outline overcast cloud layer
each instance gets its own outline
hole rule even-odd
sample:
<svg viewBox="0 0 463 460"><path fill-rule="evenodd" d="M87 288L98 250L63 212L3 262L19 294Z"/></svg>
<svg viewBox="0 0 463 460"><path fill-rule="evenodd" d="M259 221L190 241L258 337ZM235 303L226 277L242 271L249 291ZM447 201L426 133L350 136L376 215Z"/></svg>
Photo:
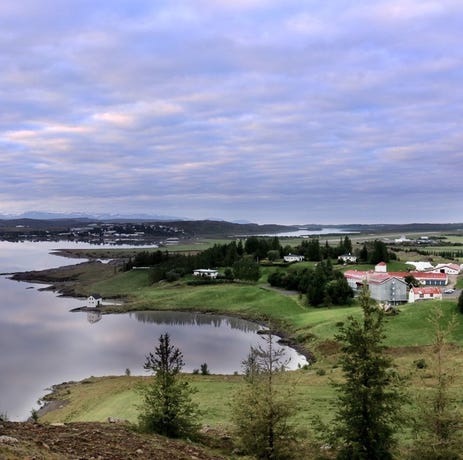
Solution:
<svg viewBox="0 0 463 460"><path fill-rule="evenodd" d="M204 218L245 219L256 222L300 223L463 222L463 2L459 0L331 0L193 0L189 1L117 0L1 0L0 11L0 213L17 213L28 210L145 213Z"/></svg>

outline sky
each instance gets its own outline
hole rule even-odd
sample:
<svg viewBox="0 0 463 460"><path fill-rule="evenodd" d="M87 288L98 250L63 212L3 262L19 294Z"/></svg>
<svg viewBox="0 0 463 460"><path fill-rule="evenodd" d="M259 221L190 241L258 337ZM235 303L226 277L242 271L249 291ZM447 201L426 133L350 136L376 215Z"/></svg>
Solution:
<svg viewBox="0 0 463 460"><path fill-rule="evenodd" d="M288 224L463 222L463 1L455 0L143 0L1 0L0 11L0 215L30 211L144 214Z"/></svg>

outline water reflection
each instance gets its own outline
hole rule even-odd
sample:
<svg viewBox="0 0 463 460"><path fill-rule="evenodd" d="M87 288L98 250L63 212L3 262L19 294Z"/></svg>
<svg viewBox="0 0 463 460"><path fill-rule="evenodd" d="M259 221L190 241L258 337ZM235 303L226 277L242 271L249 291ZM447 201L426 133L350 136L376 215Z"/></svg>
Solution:
<svg viewBox="0 0 463 460"><path fill-rule="evenodd" d="M0 412L6 412L13 421L26 418L46 389L55 383L86 378L91 375L122 375L127 367L134 374L144 375L143 365L146 354L154 349L161 334L168 332L174 344L183 351L186 364L184 371L191 372L206 361L212 373L228 374L241 370L241 363L249 351L249 347L262 343L262 339L257 333L258 325L236 318L181 312L141 312L117 315L105 315L100 321L98 312L69 313L69 309L81 306L84 300L59 297L50 291L39 292L35 289L28 289L29 284L16 282L0 277L0 290L1 294L0 315ZM293 350L286 348L291 359L290 366L294 368L306 361Z"/></svg>
<svg viewBox="0 0 463 460"><path fill-rule="evenodd" d="M263 327L259 325L239 318L211 314L170 311L159 311L151 312L137 312L129 313L130 316L134 316L138 321L170 325L194 326L209 325L218 328L223 326L248 332L256 332Z"/></svg>

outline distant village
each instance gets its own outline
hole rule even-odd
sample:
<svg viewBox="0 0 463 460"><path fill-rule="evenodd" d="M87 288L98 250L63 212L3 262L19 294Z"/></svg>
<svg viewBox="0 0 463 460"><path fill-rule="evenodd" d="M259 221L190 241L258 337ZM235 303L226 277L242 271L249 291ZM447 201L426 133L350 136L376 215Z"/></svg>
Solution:
<svg viewBox="0 0 463 460"><path fill-rule="evenodd" d="M177 226L166 223L110 223L99 222L95 223L90 223L64 229L59 229L49 228L42 230L34 229L33 231L29 229L24 225L16 225L14 231L2 230L0 233L1 238L7 240L24 240L57 241L62 240L84 242L95 244L111 244L115 245L126 244L136 245L147 244L172 245L178 243L179 239L185 237L185 231Z"/></svg>

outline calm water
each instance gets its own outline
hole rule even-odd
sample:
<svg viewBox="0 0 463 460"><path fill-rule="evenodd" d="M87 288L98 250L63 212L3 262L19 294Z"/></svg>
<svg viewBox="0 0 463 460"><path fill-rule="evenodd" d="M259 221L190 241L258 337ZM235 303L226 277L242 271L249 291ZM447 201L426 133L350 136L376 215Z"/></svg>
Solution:
<svg viewBox="0 0 463 460"><path fill-rule="evenodd" d="M11 420L21 420L27 418L31 410L51 385L65 381L82 379L91 375L121 375L128 367L133 374L144 374L143 367L145 355L154 348L160 335L168 331L174 344L182 350L186 362L185 371L190 372L206 361L212 373L232 373L240 370L240 364L249 351L249 347L264 342L257 332L260 327L256 324L238 319L220 316L177 312L141 312L119 315L106 315L101 318L83 313L69 313L70 308L85 305L84 299L65 298L48 291L38 291L44 286L12 281L0 275L0 412L6 413ZM49 250L61 247L70 247L69 243L58 245L54 243L14 243L0 242L0 273L46 268L75 262L48 254ZM285 348L292 369L307 361L291 349Z"/></svg>
<svg viewBox="0 0 463 460"><path fill-rule="evenodd" d="M323 229L316 230L300 229L296 231L284 232L277 233L271 234L263 234L258 236L266 236L271 237L275 236L280 237L298 237L320 235L337 234L358 233L358 232L347 230L340 228L321 228Z"/></svg>

